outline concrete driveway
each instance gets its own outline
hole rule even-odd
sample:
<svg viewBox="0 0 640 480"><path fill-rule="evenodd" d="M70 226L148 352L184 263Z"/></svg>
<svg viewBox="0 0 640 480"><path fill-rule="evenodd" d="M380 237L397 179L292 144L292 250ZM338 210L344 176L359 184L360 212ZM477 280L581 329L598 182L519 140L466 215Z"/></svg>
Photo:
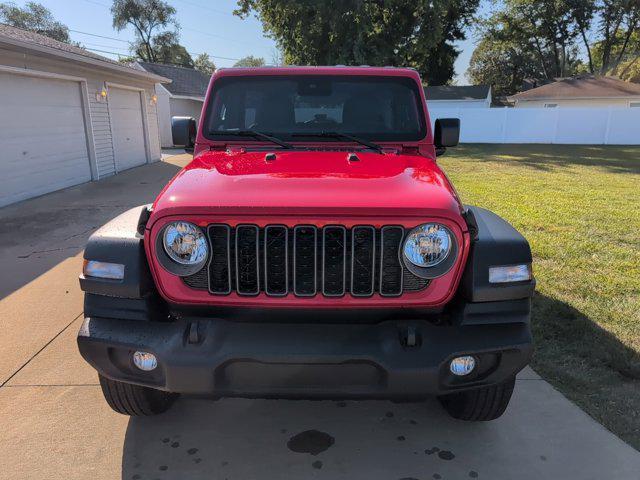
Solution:
<svg viewBox="0 0 640 480"><path fill-rule="evenodd" d="M84 363L77 352L75 337L82 318L82 296L78 286L82 247L89 234L107 220L130 207L151 201L166 181L187 161L187 156L173 156L160 163L135 169L103 181L79 186L0 210L0 408L0 478L5 479L274 479L469 479L640 479L640 454L588 417L529 369L519 376L514 397L506 414L496 422L473 424L448 419L435 400L420 403L246 400L181 398L170 412L159 417L130 419L112 412L103 400L94 371Z"/></svg>

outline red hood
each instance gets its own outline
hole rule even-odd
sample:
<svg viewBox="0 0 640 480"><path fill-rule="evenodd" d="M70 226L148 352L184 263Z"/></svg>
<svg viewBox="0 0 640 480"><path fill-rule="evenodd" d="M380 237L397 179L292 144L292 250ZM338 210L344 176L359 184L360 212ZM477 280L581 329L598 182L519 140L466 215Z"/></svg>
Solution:
<svg viewBox="0 0 640 480"><path fill-rule="evenodd" d="M292 214L296 213L374 215L433 216L446 217L460 223L460 204L454 191L445 175L434 161L423 156L388 153L358 152L359 161L349 162L345 151L278 151L275 160L266 161L264 152L237 151L208 151L199 155L170 182L158 197L154 206L154 218L178 214Z"/></svg>

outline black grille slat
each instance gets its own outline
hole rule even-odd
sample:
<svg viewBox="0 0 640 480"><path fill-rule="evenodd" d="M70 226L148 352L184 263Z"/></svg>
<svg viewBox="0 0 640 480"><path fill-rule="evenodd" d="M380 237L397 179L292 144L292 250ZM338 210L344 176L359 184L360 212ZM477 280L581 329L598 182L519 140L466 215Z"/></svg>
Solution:
<svg viewBox="0 0 640 480"><path fill-rule="evenodd" d="M209 266L209 291L215 294L229 294L231 291L231 277L230 260L231 256L230 247L230 227L227 225L211 225L208 230L208 234L211 248L211 256Z"/></svg>
<svg viewBox="0 0 640 480"><path fill-rule="evenodd" d="M369 296L374 293L375 283L375 228L366 226L359 226L352 229L351 294L355 296Z"/></svg>
<svg viewBox="0 0 640 480"><path fill-rule="evenodd" d="M257 226L253 225L239 225L236 229L235 245L236 249L236 287L238 294L245 295L256 295L260 292L258 267L259 249L259 230Z"/></svg>
<svg viewBox="0 0 640 480"><path fill-rule="evenodd" d="M400 251L405 231L403 226L387 226L377 229L369 225L361 225L348 229L340 225L328 225L320 231L312 225L287 226L283 225L268 225L262 228L252 224L243 224L233 228L226 224L210 224L207 230L211 252L208 265L198 272L182 279L190 288L207 290L213 295L225 295L235 292L240 295L256 295L262 292L270 296L313 296L319 293L327 297L336 297L349 294L355 297L367 297L377 293L383 296L390 297L423 290L430 284L429 280L417 277L401 264Z"/></svg>
<svg viewBox="0 0 640 480"><path fill-rule="evenodd" d="M326 296L341 296L345 294L346 269L346 229L342 226L328 226L323 228L323 251L322 262L323 294Z"/></svg>
<svg viewBox="0 0 640 480"><path fill-rule="evenodd" d="M403 282L403 269L399 257L399 250L404 234L404 228L397 226L384 226L381 231L380 284L380 294L384 296L398 296L402 294Z"/></svg>
<svg viewBox="0 0 640 480"><path fill-rule="evenodd" d="M294 293L299 296L312 296L316 294L317 288L317 228L313 226L296 226L294 229L293 252Z"/></svg>
<svg viewBox="0 0 640 480"><path fill-rule="evenodd" d="M265 228L264 241L264 248L265 262L264 266L265 276L265 292L269 295L280 296L288 294L288 229L284 226L268 226Z"/></svg>

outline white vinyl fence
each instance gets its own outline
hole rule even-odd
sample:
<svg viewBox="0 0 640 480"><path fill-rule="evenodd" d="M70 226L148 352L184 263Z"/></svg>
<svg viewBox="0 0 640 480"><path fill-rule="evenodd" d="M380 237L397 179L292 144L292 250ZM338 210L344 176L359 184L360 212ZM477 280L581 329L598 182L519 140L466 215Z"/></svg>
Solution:
<svg viewBox="0 0 640 480"><path fill-rule="evenodd" d="M476 109L470 108L438 109L429 109L432 125L436 118L459 118L461 123L460 143L538 143L561 144L597 144L640 145L640 108L498 108Z"/></svg>

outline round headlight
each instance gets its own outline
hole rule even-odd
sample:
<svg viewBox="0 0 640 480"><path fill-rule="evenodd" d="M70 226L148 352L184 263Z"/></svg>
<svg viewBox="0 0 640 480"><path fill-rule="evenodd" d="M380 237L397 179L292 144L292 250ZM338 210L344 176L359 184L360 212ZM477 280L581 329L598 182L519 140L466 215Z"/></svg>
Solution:
<svg viewBox="0 0 640 480"><path fill-rule="evenodd" d="M405 258L413 265L423 268L434 267L445 261L451 252L453 240L450 233L447 228L442 225L434 223L427 223L419 226L413 229L407 236L404 245L403 250Z"/></svg>
<svg viewBox="0 0 640 480"><path fill-rule="evenodd" d="M204 234L200 228L191 223L183 221L177 221L169 224L165 227L163 237L163 243L164 249L168 256L174 261L180 264L189 266L201 264L206 260L208 253L208 243Z"/></svg>

